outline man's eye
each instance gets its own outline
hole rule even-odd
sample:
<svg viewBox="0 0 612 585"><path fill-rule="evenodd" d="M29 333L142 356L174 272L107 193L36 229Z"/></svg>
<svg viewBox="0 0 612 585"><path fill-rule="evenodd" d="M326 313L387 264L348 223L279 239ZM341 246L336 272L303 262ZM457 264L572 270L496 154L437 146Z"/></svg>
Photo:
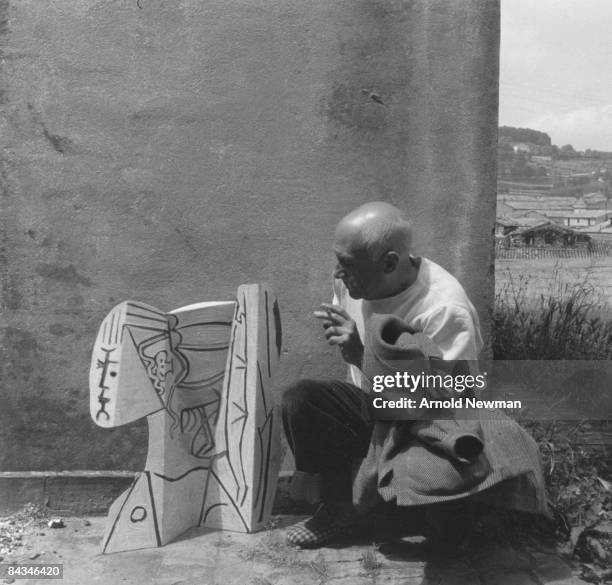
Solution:
<svg viewBox="0 0 612 585"><path fill-rule="evenodd" d="M98 359L97 362L97 368L103 368L105 364L104 362Z"/></svg>

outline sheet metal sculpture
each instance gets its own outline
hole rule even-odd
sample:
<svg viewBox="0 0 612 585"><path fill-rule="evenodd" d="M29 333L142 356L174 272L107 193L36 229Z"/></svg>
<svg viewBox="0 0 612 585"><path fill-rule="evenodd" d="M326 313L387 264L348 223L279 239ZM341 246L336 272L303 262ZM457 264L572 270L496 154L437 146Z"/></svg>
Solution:
<svg viewBox="0 0 612 585"><path fill-rule="evenodd" d="M110 428L148 417L149 443L145 470L110 507L102 551L108 553L164 545L189 528L198 525L247 532L256 531L265 525L271 512L280 462L280 421L271 391L274 371L281 352L281 328L278 304L273 294L259 285L243 285L238 288L236 301L198 303L166 313L145 304L129 301L117 305L102 322L94 347L90 372L90 413L97 425Z"/></svg>

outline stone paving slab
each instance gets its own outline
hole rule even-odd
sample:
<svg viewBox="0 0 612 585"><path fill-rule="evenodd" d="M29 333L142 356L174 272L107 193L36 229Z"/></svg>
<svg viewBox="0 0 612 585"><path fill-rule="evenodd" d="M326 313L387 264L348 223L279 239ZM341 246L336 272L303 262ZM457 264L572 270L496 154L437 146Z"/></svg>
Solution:
<svg viewBox="0 0 612 585"><path fill-rule="evenodd" d="M353 538L337 545L314 550L301 550L285 544L285 529L300 518L285 516L276 519L276 528L251 535L194 528L166 547L105 555L99 553L105 518L65 518L65 528L55 529L30 526L24 534L23 546L19 552L5 557L3 562L64 563L63 585L358 585L579 585L585 582L573 577L567 565L551 552L517 550L497 545L486 546L476 551L461 552L437 549L419 537L382 536L375 534L370 538L362 536ZM49 584L48 580L16 580L17 584Z"/></svg>

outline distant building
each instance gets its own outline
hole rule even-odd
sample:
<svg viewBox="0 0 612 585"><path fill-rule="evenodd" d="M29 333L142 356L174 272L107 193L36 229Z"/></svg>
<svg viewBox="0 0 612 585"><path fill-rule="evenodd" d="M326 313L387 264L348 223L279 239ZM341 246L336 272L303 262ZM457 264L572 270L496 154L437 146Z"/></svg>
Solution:
<svg viewBox="0 0 612 585"><path fill-rule="evenodd" d="M603 221L603 222L586 227L578 228L580 232L588 235L595 241L608 241L612 240L612 218Z"/></svg>
<svg viewBox="0 0 612 585"><path fill-rule="evenodd" d="M531 162L536 163L550 163L552 162L552 158L551 156L541 155L532 155L531 160Z"/></svg>
<svg viewBox="0 0 612 585"><path fill-rule="evenodd" d="M512 147L514 152L517 153L522 152L527 154L531 153L531 148L530 144L517 142L518 143L512 143Z"/></svg>
<svg viewBox="0 0 612 585"><path fill-rule="evenodd" d="M567 184L570 185L575 186L587 184L593 181L594 177L593 173L572 173L567 178Z"/></svg>
<svg viewBox="0 0 612 585"><path fill-rule="evenodd" d="M607 196L599 192L595 192L584 195L582 199L584 202L586 207L592 209L607 209L608 203ZM612 206L609 207L612 209Z"/></svg>
<svg viewBox="0 0 612 585"><path fill-rule="evenodd" d="M508 234L504 239L504 244L508 247L544 247L567 248L592 248L592 240L591 235L549 222L546 224L542 224L531 227L526 227L520 228Z"/></svg>
<svg viewBox="0 0 612 585"><path fill-rule="evenodd" d="M545 225L548 225L552 223L549 219L544 216L540 215L535 212L529 212L529 215L519 216L503 216L497 217L495 225L495 233L497 238L502 238L521 229L532 228Z"/></svg>
<svg viewBox="0 0 612 585"><path fill-rule="evenodd" d="M495 234L496 238L504 237L510 233L517 230L519 228L519 224L516 219L507 217L497 217L495 224Z"/></svg>
<svg viewBox="0 0 612 585"><path fill-rule="evenodd" d="M564 197L549 196L542 194L506 194L497 197L498 215L509 215L511 212L506 208L501 208L501 203L519 213L532 210L544 213L553 209L560 211L564 211L571 213L574 205L578 202L578 198L572 196Z"/></svg>
<svg viewBox="0 0 612 585"><path fill-rule="evenodd" d="M601 209L574 209L569 213L565 211L553 210L545 212L545 215L560 225L568 227L581 227L590 226L601 223L612 216L612 212L607 212Z"/></svg>

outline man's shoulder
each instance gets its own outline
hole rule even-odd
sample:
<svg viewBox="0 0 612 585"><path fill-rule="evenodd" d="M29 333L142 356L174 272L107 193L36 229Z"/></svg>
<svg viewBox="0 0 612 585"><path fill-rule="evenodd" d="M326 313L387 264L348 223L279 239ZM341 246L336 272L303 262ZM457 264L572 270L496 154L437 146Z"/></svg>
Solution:
<svg viewBox="0 0 612 585"><path fill-rule="evenodd" d="M473 306L464 288L458 280L441 266L430 260L423 259L425 269L422 274L424 287L426 290L423 300L423 307L426 312L436 311L434 310L449 312L466 312L471 315L474 311Z"/></svg>
<svg viewBox="0 0 612 585"><path fill-rule="evenodd" d="M466 295L465 290L455 276L438 264L426 258L422 258L422 261L420 274L421 282L428 288L448 293L454 292Z"/></svg>

